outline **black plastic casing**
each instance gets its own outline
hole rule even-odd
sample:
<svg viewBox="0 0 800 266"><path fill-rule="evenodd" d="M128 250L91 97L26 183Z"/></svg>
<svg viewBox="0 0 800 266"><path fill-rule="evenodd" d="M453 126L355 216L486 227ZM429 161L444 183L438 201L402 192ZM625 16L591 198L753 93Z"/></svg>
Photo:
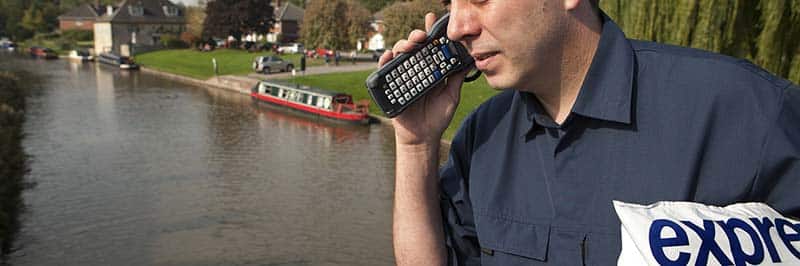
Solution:
<svg viewBox="0 0 800 266"><path fill-rule="evenodd" d="M424 43L419 45L410 52L401 54L389 61L379 69L369 75L366 81L366 86L373 100L387 117L391 118L397 116L423 96L436 88L445 81L447 76L457 73L474 64L474 60L464 46L457 42L453 41L449 41L447 45L459 60L458 64L456 65L441 78L432 83L421 92L410 99L406 104L400 105L395 105L391 104L384 94L387 81L385 77L393 70L397 68L420 50L436 39L446 36L449 14L445 14L433 24Z"/></svg>

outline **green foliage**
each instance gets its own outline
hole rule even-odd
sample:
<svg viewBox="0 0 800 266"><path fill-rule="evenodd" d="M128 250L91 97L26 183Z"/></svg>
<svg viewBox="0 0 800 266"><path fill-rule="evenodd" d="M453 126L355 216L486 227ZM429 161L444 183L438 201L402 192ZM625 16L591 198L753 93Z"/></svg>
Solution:
<svg viewBox="0 0 800 266"><path fill-rule="evenodd" d="M439 0L415 0L410 2L397 2L385 8L383 12L384 16L384 21L386 26L385 37L387 48L391 48L398 40L407 38L408 34L415 29L419 29L424 30L424 18L425 14L432 12L439 16L443 15L446 11Z"/></svg>
<svg viewBox="0 0 800 266"><path fill-rule="evenodd" d="M228 36L234 36L237 40L244 34L254 32L263 34L269 31L273 21L273 8L268 0L213 0L207 2L205 11L206 15L203 24L203 32L202 36L205 38L214 37L225 38Z"/></svg>
<svg viewBox="0 0 800 266"><path fill-rule="evenodd" d="M307 7L305 13L300 33L301 39L308 49L312 49L315 47L327 48L336 50L351 49L355 48L356 42L364 37L369 29L369 22L371 18L371 13L358 2L353 0L315 0L307 3Z"/></svg>
<svg viewBox="0 0 800 266"><path fill-rule="evenodd" d="M601 0L601 8L621 26L629 38L648 40L708 50L750 60L764 68L780 76L786 77L796 83L800 82L800 26L800 0L776 0L762 1L740 0L655 0L647 1Z"/></svg>
<svg viewBox="0 0 800 266"><path fill-rule="evenodd" d="M161 38L161 45L169 49L179 49L188 48L189 44L181 40L179 36L171 35L162 35Z"/></svg>
<svg viewBox="0 0 800 266"><path fill-rule="evenodd" d="M18 226L17 214L22 207L21 194L23 187L23 177L27 170L26 165L26 157L21 142L23 137L22 126L24 119L25 96L27 92L19 78L18 74L4 71L0 71L0 249L1 253L8 252L11 246L11 241Z"/></svg>
<svg viewBox="0 0 800 266"><path fill-rule="evenodd" d="M94 32L93 31L81 30L67 30L61 32L61 37L65 39L76 41L93 41L93 36Z"/></svg>
<svg viewBox="0 0 800 266"><path fill-rule="evenodd" d="M42 11L34 5L32 5L26 10L22 19L21 26L25 29L34 32L46 32L46 25L43 16Z"/></svg>
<svg viewBox="0 0 800 266"><path fill-rule="evenodd" d="M382 9L388 5L396 1L392 0L359 0L369 11L373 13L378 11Z"/></svg>
<svg viewBox="0 0 800 266"><path fill-rule="evenodd" d="M190 6L185 8L185 17L187 25L187 32L191 33L194 36L202 36L203 30L203 24L206 17L205 7L194 6Z"/></svg>

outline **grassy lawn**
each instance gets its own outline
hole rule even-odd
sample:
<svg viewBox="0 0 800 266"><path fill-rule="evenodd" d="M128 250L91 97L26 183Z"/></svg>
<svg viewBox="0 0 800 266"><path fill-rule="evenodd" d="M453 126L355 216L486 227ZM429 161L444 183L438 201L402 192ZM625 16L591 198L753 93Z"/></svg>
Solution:
<svg viewBox="0 0 800 266"><path fill-rule="evenodd" d="M362 99L371 99L365 85L365 80L372 71L359 71L361 72L338 73L315 75L310 75L293 79L292 81L302 84L325 89L347 93L353 95L355 100ZM451 140L464 118L483 102L498 92L490 87L483 76L475 82L465 84L462 90L460 104L454 116L453 120L444 134L445 139ZM373 102L370 106L370 113L378 115L383 115Z"/></svg>
<svg viewBox="0 0 800 266"><path fill-rule="evenodd" d="M136 55L135 60L139 65L171 73L178 74L200 79L207 79L213 76L212 58L216 58L218 65L220 75L245 75L252 72L251 65L254 58L260 55L272 55L272 52L267 52L253 53L241 50L231 49L220 49L210 52L202 52L190 49L180 49L176 50L162 50ZM300 67L301 54L285 54L279 56L285 60L292 61L296 68ZM324 59L319 59L307 58L306 66L324 65Z"/></svg>

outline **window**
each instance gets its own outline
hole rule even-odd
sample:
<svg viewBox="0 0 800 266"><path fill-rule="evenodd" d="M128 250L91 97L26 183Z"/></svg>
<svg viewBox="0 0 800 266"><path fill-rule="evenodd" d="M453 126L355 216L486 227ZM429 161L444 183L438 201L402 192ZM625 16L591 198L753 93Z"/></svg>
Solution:
<svg viewBox="0 0 800 266"><path fill-rule="evenodd" d="M171 17L178 16L179 14L179 10L177 7L173 6L168 6L164 5L166 6L162 6L163 11L166 16Z"/></svg>
<svg viewBox="0 0 800 266"><path fill-rule="evenodd" d="M144 14L144 9L142 6L138 5L129 5L128 8L129 14L133 16L143 16Z"/></svg>
<svg viewBox="0 0 800 266"><path fill-rule="evenodd" d="M266 84L262 83L260 85L261 92L259 93L266 94L270 94L271 92L271 87Z"/></svg>

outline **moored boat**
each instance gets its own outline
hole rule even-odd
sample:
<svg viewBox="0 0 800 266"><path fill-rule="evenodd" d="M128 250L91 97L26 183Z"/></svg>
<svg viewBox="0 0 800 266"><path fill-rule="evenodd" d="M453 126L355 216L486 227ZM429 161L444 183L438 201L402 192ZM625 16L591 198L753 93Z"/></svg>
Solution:
<svg viewBox="0 0 800 266"><path fill-rule="evenodd" d="M72 50L67 57L68 58L72 60L81 61L93 61L94 59L92 55L87 51L79 50Z"/></svg>
<svg viewBox="0 0 800 266"><path fill-rule="evenodd" d="M369 122L368 110L369 100L364 100L354 103L351 95L321 89L307 86L273 81L259 81L251 90L251 97L255 100L300 111L320 117L345 122L365 124Z"/></svg>
<svg viewBox="0 0 800 266"><path fill-rule="evenodd" d="M138 69L139 66L134 63L129 57L121 56L111 53L103 53L98 56L96 60L102 63L113 65L118 67L121 69Z"/></svg>

